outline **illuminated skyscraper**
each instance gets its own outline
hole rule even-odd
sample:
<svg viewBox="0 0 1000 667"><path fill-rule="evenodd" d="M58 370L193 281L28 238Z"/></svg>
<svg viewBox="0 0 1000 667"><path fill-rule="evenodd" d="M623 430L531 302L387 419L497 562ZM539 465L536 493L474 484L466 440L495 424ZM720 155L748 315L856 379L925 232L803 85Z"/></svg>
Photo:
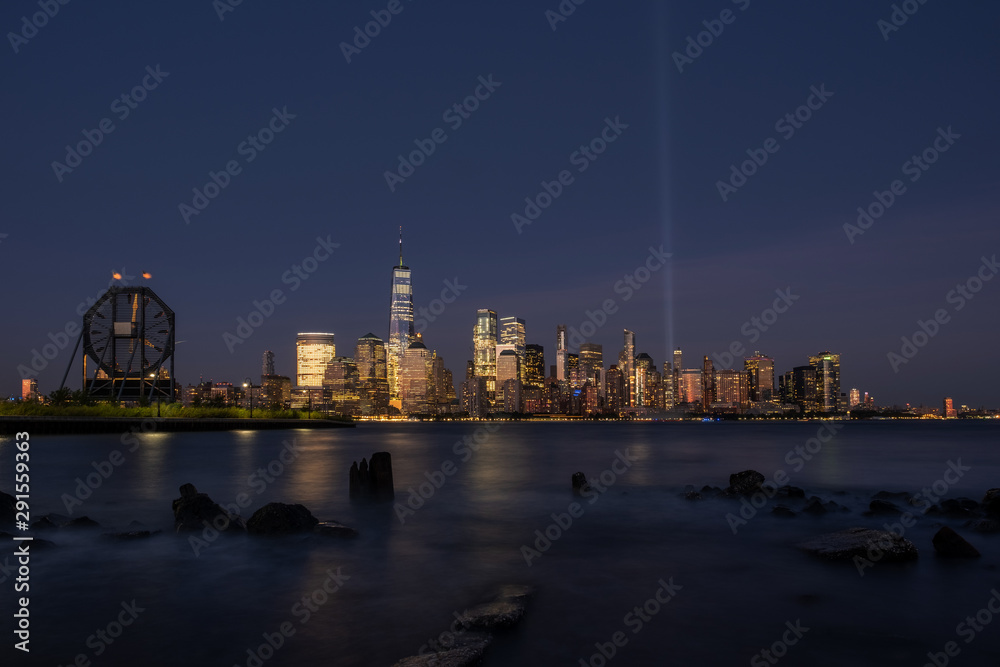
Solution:
<svg viewBox="0 0 1000 667"><path fill-rule="evenodd" d="M407 349L400 364L400 391L401 411L405 414L424 414L432 412L436 407L436 398L432 364L433 358L431 353L418 337Z"/></svg>
<svg viewBox="0 0 1000 667"><path fill-rule="evenodd" d="M411 269L403 264L402 247L402 235L400 227L399 250L399 264L393 268L391 291L389 336L387 350L387 373L390 401L400 401L400 387L399 370L402 359L410 344L414 339L414 325Z"/></svg>
<svg viewBox="0 0 1000 667"><path fill-rule="evenodd" d="M602 345L591 343L584 343L580 344L579 361L580 372L582 379L580 382L582 384L589 381L591 385L598 389L599 394L603 396L603 350Z"/></svg>
<svg viewBox="0 0 1000 667"><path fill-rule="evenodd" d="M861 403L861 395L860 390L856 388L852 388L849 392L849 407L852 408L859 406Z"/></svg>
<svg viewBox="0 0 1000 667"><path fill-rule="evenodd" d="M567 375L567 361L568 349L567 342L566 325L557 325L556 363L556 379L560 381L565 381L569 379Z"/></svg>
<svg viewBox="0 0 1000 667"><path fill-rule="evenodd" d="M817 409L821 412L836 412L840 407L840 355L825 351L809 358L809 364L815 369L816 395Z"/></svg>
<svg viewBox="0 0 1000 667"><path fill-rule="evenodd" d="M745 407L749 400L750 390L750 371L741 371L733 369L724 369L716 372L716 403Z"/></svg>
<svg viewBox="0 0 1000 667"><path fill-rule="evenodd" d="M296 347L296 359L297 365L296 386L306 388L322 388L326 365L336 356L334 333L298 333Z"/></svg>
<svg viewBox="0 0 1000 667"><path fill-rule="evenodd" d="M708 356L703 356L702 383L702 407L707 411L710 405L716 401L714 364Z"/></svg>
<svg viewBox="0 0 1000 667"><path fill-rule="evenodd" d="M477 319L473 334L474 352L474 371L476 376L485 378L487 395L492 401L495 397L496 393L497 316L494 311L487 309L478 309L477 314Z"/></svg>
<svg viewBox="0 0 1000 667"><path fill-rule="evenodd" d="M347 415L360 415L360 400L358 390L358 370L354 360L348 357L336 357L327 364L323 381L323 397L329 409L336 413Z"/></svg>
<svg viewBox="0 0 1000 667"><path fill-rule="evenodd" d="M274 375L274 353L268 350L263 353L262 360L262 368L261 375Z"/></svg>
<svg viewBox="0 0 1000 667"><path fill-rule="evenodd" d="M535 344L530 344L526 346L525 360L525 382L527 386L540 388L544 386L545 376L544 351L543 346Z"/></svg>
<svg viewBox="0 0 1000 667"><path fill-rule="evenodd" d="M676 405L682 403L679 383L681 370L683 369L682 360L682 352L680 348L676 348L673 353L673 365L672 369L673 389L673 401L672 405Z"/></svg>
<svg viewBox="0 0 1000 667"><path fill-rule="evenodd" d="M387 414L388 406L387 356L384 342L371 332L357 340L354 360L357 366L358 374L358 388L361 414L367 416L381 416Z"/></svg>
<svg viewBox="0 0 1000 667"><path fill-rule="evenodd" d="M950 397L945 397L943 405L943 412L942 416L947 419L952 419L957 418L957 412L954 406L953 399Z"/></svg>
<svg viewBox="0 0 1000 667"><path fill-rule="evenodd" d="M652 358L646 353L641 353L636 357L635 364L635 395L634 406L639 407L649 407L653 403L652 398L649 394L648 382L652 373L655 369Z"/></svg>
<svg viewBox="0 0 1000 667"><path fill-rule="evenodd" d="M526 365L525 361L526 349L525 322L523 319L515 317L504 317L499 320L499 342L504 345L513 345L513 348L519 359L520 370L521 375L520 379L522 383L526 382Z"/></svg>
<svg viewBox="0 0 1000 667"><path fill-rule="evenodd" d="M774 389L774 363L772 359L756 351L753 356L745 359L745 369L749 376L749 400L755 402L766 402L772 400Z"/></svg>
<svg viewBox="0 0 1000 667"><path fill-rule="evenodd" d="M33 378L22 379L22 384L21 399L24 401L38 401L38 387L37 380Z"/></svg>
<svg viewBox="0 0 1000 667"><path fill-rule="evenodd" d="M623 402L625 387L622 375L617 365L611 365L607 372L606 385L606 408L608 412L615 414L623 412Z"/></svg>
<svg viewBox="0 0 1000 667"><path fill-rule="evenodd" d="M499 407L502 403L504 412L521 412L521 403L520 361L514 349L504 349L498 353L496 375L497 397L496 402Z"/></svg>
<svg viewBox="0 0 1000 667"><path fill-rule="evenodd" d="M626 329L624 332L624 339L623 348L619 356L619 370L622 374L623 380L626 386L626 390L623 396L623 401L624 407L630 407L635 405L635 333Z"/></svg>
<svg viewBox="0 0 1000 667"><path fill-rule="evenodd" d="M679 372L679 402L683 404L688 404L693 408L702 408L703 388L702 371L698 369L684 369Z"/></svg>

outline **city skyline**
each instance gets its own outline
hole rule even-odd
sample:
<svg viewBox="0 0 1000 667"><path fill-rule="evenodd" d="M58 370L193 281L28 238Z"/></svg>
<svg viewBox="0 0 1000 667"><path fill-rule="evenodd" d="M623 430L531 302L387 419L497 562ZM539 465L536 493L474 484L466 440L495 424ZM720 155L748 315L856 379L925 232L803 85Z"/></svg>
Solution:
<svg viewBox="0 0 1000 667"><path fill-rule="evenodd" d="M733 4L734 21L700 53L688 43L719 19L717 6L583 6L553 28L540 7L526 2L457 12L446 6L411 6L348 63L339 45L370 17L366 6L240 7L221 20L209 7L66 8L2 62L12 102L6 142L7 222L0 224L1 307L18 318L0 347L0 394L18 394L22 367L37 365L40 386L57 387L72 352L68 341L89 301L103 293L114 270L136 285L151 272L150 286L177 312L176 376L184 384L205 376L241 379L258 368L261 350L272 349L286 374L297 332L332 331L352 342L369 331L384 337L386 271L394 264L388 247L403 224L414 285L415 326L458 374L469 353L470 314L482 307L526 320L529 341L552 347L551 331L608 318L592 339L613 359L626 326L659 364L677 346L698 356L728 353L732 344L771 352L779 373L828 348L844 355L844 374L886 403L938 403L942 395L987 406L1000 405L1000 391L989 380L1000 368L992 338L1000 301L992 260L1000 246L995 191L999 137L988 102L995 47L987 28L1000 7L929 6L886 37L878 27L888 9L855 0L821 8ZM245 38L256 30L275 35L275 48L263 53ZM0 18L13 31L27 9L14 4ZM117 45L113 51L89 49L89 36ZM950 49L940 35L962 35L962 50ZM315 63L324 63L325 85L316 86ZM56 346L53 358L32 359L48 345ZM282 303L267 305L276 289Z"/></svg>

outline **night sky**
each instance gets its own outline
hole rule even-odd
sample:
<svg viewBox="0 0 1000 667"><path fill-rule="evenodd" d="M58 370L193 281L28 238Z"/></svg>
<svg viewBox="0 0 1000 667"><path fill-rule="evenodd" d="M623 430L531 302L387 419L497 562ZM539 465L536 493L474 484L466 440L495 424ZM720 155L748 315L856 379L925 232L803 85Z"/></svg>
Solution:
<svg viewBox="0 0 1000 667"><path fill-rule="evenodd" d="M182 383L258 376L262 351L275 351L277 372L294 376L294 340L298 331L334 331L339 354L350 356L359 335L388 333L390 280L402 224L416 307L429 307L451 280L466 287L423 332L459 381L463 376L477 307L526 319L528 342L545 345L547 365L554 363L556 324L578 327L612 298L615 311L591 339L604 345L605 365L617 362L624 327L636 331L637 347L660 366L674 345L683 348L687 368L735 343L773 355L779 374L824 349L842 354L842 389L870 391L879 404L911 403L1000 406L997 330L1000 280L985 282L971 300L949 293L979 272L990 277L1000 268L981 262L1000 253L997 223L1000 129L997 123L998 4L972 1L901 3L917 11L892 31L890 2L768 3L757 0L673 3L587 1L557 22L558 2L270 2L68 3L40 29L23 28L23 18L41 11L37 3L18 0L3 4L3 210L0 245L4 330L0 352L0 394L19 393L21 365L78 317L77 306L104 291L114 270L150 285L178 315L176 373ZM286 300L231 353L223 337L276 288ZM943 323L896 373L887 357L940 309ZM673 259L632 293L616 285L662 247ZM893 204L861 234L844 229L898 180ZM384 175L438 130L434 151L401 182ZM511 219L560 177L569 184L529 225ZM196 215L181 211L231 160L234 176ZM768 160L724 199L718 184L754 155ZM289 273L317 248L318 238L340 245L303 280ZM797 299L765 332L752 325L787 288ZM71 353L63 349L38 376L43 393L56 389ZM392 20L362 48L343 53L374 12ZM66 147L85 140L84 131L101 141L68 172ZM603 133L615 139L593 160L577 152ZM923 169L908 162L939 139L937 160ZM278 131L259 150L246 140L269 125ZM479 90L472 113L446 112ZM120 100L145 81L141 102ZM679 69L677 51L695 55Z"/></svg>

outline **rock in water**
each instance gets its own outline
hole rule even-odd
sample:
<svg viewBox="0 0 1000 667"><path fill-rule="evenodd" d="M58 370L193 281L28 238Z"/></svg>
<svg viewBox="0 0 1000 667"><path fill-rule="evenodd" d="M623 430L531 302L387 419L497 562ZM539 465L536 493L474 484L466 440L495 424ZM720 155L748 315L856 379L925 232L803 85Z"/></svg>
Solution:
<svg viewBox="0 0 1000 667"><path fill-rule="evenodd" d="M392 667L470 667L481 664L484 651L490 644L492 640L490 635L483 633L472 633L464 632L453 633L455 645L445 650L409 657L394 663Z"/></svg>
<svg viewBox="0 0 1000 667"><path fill-rule="evenodd" d="M590 488L584 473L578 471L572 475L571 481L573 492L579 495L586 491L589 491Z"/></svg>
<svg viewBox="0 0 1000 667"><path fill-rule="evenodd" d="M295 533L312 531L320 522L301 504L288 504L273 502L259 508L251 517L245 526L250 534L267 535Z"/></svg>
<svg viewBox="0 0 1000 667"><path fill-rule="evenodd" d="M995 488L987 491L982 502L983 509L987 515L996 518L1000 518L1000 488Z"/></svg>
<svg viewBox="0 0 1000 667"><path fill-rule="evenodd" d="M856 527L835 533L824 535L799 544L798 547L811 554L835 561L850 560L859 557L869 560L878 560L892 562L914 560L919 556L915 546L907 540L887 531Z"/></svg>
<svg viewBox="0 0 1000 667"><path fill-rule="evenodd" d="M349 538L357 537L359 533L357 530L336 522L320 522L312 529L315 534L334 537Z"/></svg>
<svg viewBox="0 0 1000 667"><path fill-rule="evenodd" d="M175 528L176 532L201 531L206 529L206 523L214 529L220 532L243 532L246 528L246 524L242 518L229 512L217 504L206 494L197 492L193 484L186 484L180 487L181 497L174 500L172 504L175 520Z"/></svg>
<svg viewBox="0 0 1000 667"><path fill-rule="evenodd" d="M493 601L467 609L456 619L461 628L476 630L491 630L510 627L518 623L525 614L527 602L534 590L526 586L503 585Z"/></svg>
<svg viewBox="0 0 1000 667"><path fill-rule="evenodd" d="M394 498L394 485L392 473L391 456L388 452L377 452L372 455L370 467L367 460L363 458L360 465L354 462L349 472L349 494L351 499L382 501L387 501L391 502Z"/></svg>
<svg viewBox="0 0 1000 667"><path fill-rule="evenodd" d="M754 470L748 470L730 475L730 483L728 491L741 495L750 495L760 490L762 484L765 480L764 475Z"/></svg>
<svg viewBox="0 0 1000 667"><path fill-rule="evenodd" d="M943 557L975 558L981 556L977 549L969 543L950 527L944 526L934 536L932 542L937 554Z"/></svg>
<svg viewBox="0 0 1000 667"><path fill-rule="evenodd" d="M867 515L881 516L902 515L902 510L892 503L888 501L880 499L876 499L871 501Z"/></svg>

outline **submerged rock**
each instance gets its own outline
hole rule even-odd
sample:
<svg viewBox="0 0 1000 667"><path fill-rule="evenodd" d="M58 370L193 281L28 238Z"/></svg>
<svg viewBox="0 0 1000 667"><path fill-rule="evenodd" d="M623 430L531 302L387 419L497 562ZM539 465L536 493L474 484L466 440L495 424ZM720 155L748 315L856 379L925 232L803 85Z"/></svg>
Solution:
<svg viewBox="0 0 1000 667"><path fill-rule="evenodd" d="M320 523L307 508L300 504L289 504L273 502L260 508L251 516L246 526L248 532L252 534L265 535L296 533L312 531Z"/></svg>
<svg viewBox="0 0 1000 667"><path fill-rule="evenodd" d="M320 522L313 528L313 532L320 535L343 538L353 538L359 535L357 530L336 522Z"/></svg>
<svg viewBox="0 0 1000 667"><path fill-rule="evenodd" d="M394 485L392 472L391 455L387 452L377 452L372 455L370 464L364 457L359 467L357 462L353 463L349 471L349 497L356 500L389 501L394 500Z"/></svg>
<svg viewBox="0 0 1000 667"><path fill-rule="evenodd" d="M162 532L159 530L154 531L146 530L128 530L128 531L113 533L104 533L101 537L105 539L112 540L126 541L133 540L146 539Z"/></svg>
<svg viewBox="0 0 1000 667"><path fill-rule="evenodd" d="M892 503L885 500L877 499L870 502L869 509L865 514L871 516L901 515L903 512L899 507Z"/></svg>
<svg viewBox="0 0 1000 667"><path fill-rule="evenodd" d="M573 492L579 495L590 490L590 488L584 473L578 471L573 474L571 480Z"/></svg>
<svg viewBox="0 0 1000 667"><path fill-rule="evenodd" d="M99 523L91 519L87 516L82 516L71 520L64 524L64 527L69 528L94 528L101 527Z"/></svg>
<svg viewBox="0 0 1000 667"><path fill-rule="evenodd" d="M786 485L777 489L777 494L779 497L794 498L805 498L805 493L802 488Z"/></svg>
<svg viewBox="0 0 1000 667"><path fill-rule="evenodd" d="M771 513L776 516L783 517L792 517L796 516L796 512L789 508L783 505L777 505L772 508Z"/></svg>
<svg viewBox="0 0 1000 667"><path fill-rule="evenodd" d="M801 549L811 554L835 561L850 560L859 557L871 560L894 562L913 560L918 557L918 550L911 542L888 531L857 527L817 537L797 545Z"/></svg>
<svg viewBox="0 0 1000 667"><path fill-rule="evenodd" d="M981 556L980 552L950 527L944 526L935 534L932 541L935 549L939 556L945 557L974 558Z"/></svg>
<svg viewBox="0 0 1000 667"><path fill-rule="evenodd" d="M405 658L394 663L392 667L469 667L481 664L482 658L485 651L492 642L491 635L484 633L475 633L461 632L454 634L455 642L453 646L441 651Z"/></svg>
<svg viewBox="0 0 1000 667"><path fill-rule="evenodd" d="M37 531L54 530L60 527L48 517L44 516L32 524L31 525L31 531Z"/></svg>
<svg viewBox="0 0 1000 667"><path fill-rule="evenodd" d="M493 601L475 606L466 610L456 618L458 626L465 629L480 630L490 630L511 627L521 620L525 613L528 600L533 593L533 589L528 586L505 585L501 587Z"/></svg>
<svg viewBox="0 0 1000 667"><path fill-rule="evenodd" d="M760 490L761 486L765 480L764 475L754 470L748 470L737 473L731 474L728 492L740 495L750 495Z"/></svg>
<svg viewBox="0 0 1000 667"><path fill-rule="evenodd" d="M909 501L911 498L911 494L906 492L890 492L882 490L872 496L873 500L890 500Z"/></svg>
<svg viewBox="0 0 1000 667"><path fill-rule="evenodd" d="M981 503L983 511L988 515L995 518L1000 518L1000 488L994 488L987 491Z"/></svg>
<svg viewBox="0 0 1000 667"><path fill-rule="evenodd" d="M964 524L972 531L980 533L995 533L1000 532L1000 521L993 519L975 519Z"/></svg>
<svg viewBox="0 0 1000 667"><path fill-rule="evenodd" d="M193 484L188 483L180 487L181 497L173 501L172 506L174 512L176 532L203 531L209 524L214 529L221 532L242 532L246 530L246 524L242 518L229 512L217 504L206 493L199 493Z"/></svg>
<svg viewBox="0 0 1000 667"><path fill-rule="evenodd" d="M940 504L941 514L953 518L971 518L977 515L980 508L979 503L971 499L962 497L963 498L948 499L942 500Z"/></svg>

